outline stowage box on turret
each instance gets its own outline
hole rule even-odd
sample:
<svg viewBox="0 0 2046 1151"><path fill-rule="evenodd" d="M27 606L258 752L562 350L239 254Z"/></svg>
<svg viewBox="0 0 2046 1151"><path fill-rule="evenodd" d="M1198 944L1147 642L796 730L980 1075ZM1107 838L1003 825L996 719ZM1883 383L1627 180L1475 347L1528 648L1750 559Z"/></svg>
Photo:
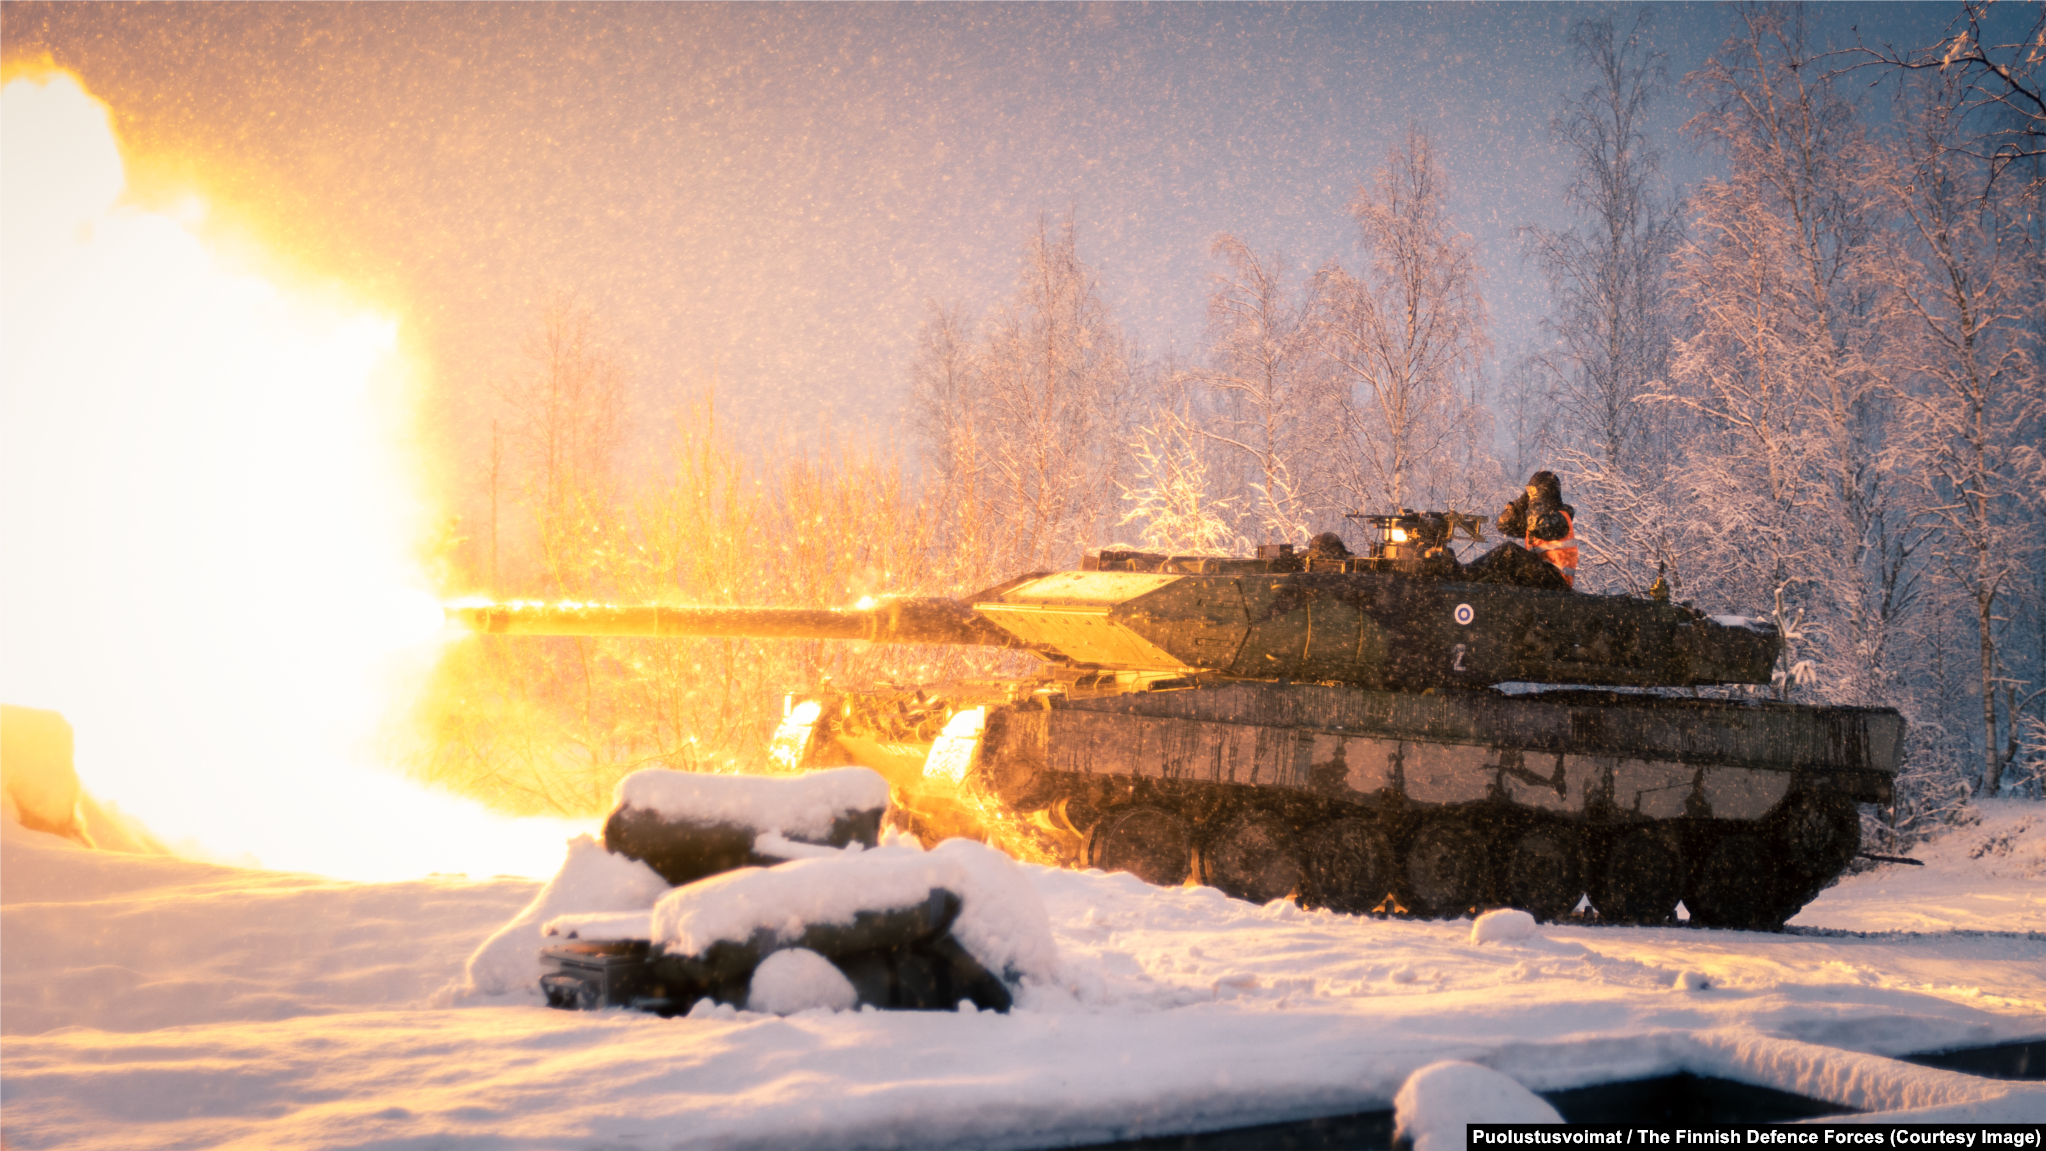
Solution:
<svg viewBox="0 0 2046 1151"><path fill-rule="evenodd" d="M1044 661L1038 674L1017 680L792 695L773 752L789 767L865 764L890 778L900 816L925 837L967 833L1073 865L1126 871L1168 886L1193 878L1254 902L1292 896L1314 906L1450 917L1483 905L1516 905L1548 919L1570 913L1584 896L1607 922L1668 923L1682 900L1696 924L1777 927L1843 870L1859 849L1859 804L1889 801L1904 731L1896 711L1693 698L1645 689L1768 683L1781 646L1773 625L1649 599L1461 582L1455 564L1428 563L1383 543L1370 556L1322 559L1275 547L1243 560L1102 551L1077 571L1030 574L964 600L898 599L850 610L495 604L457 609L479 633L815 638L1024 648Z"/></svg>

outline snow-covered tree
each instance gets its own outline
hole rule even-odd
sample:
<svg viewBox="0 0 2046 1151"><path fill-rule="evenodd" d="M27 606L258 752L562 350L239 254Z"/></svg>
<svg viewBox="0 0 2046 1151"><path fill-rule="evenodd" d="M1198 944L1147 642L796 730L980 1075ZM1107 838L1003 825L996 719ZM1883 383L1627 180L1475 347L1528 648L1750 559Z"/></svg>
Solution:
<svg viewBox="0 0 2046 1151"><path fill-rule="evenodd" d="M1336 479L1355 508L1418 506L1470 508L1496 494L1498 483L1488 448L1492 429L1479 395L1481 358L1489 346L1474 245L1468 236L1456 231L1445 210L1446 174L1427 135L1412 125L1349 206L1367 263L1360 276L1331 263L1316 276L1321 301L1314 333L1339 400L1341 452Z"/></svg>
<svg viewBox="0 0 2046 1151"><path fill-rule="evenodd" d="M1004 565L1017 569L1072 563L1081 547L1104 528L1122 458L1135 355L1099 295L1093 273L1078 257L1076 225L1070 215L1057 225L1042 216L1027 243L1015 295L1000 306L971 344L954 314L940 312L927 323L912 383L911 416L933 461L955 487L954 496L987 518L982 538L1002 551Z"/></svg>
<svg viewBox="0 0 2046 1151"><path fill-rule="evenodd" d="M2037 161L2046 158L2046 82L2041 79L2042 66L2046 66L2046 5L2009 5L2000 13L1996 0L1962 0L1959 11L1946 27L1945 34L1930 43L1908 49L1860 44L1839 54L1850 72L1866 68L1936 75L1938 84L1952 95L1948 100L1956 118L1976 125L1975 130L1944 141L1942 145L1986 166L1992 184L2011 168L2035 195L2040 190L2042 170Z"/></svg>
<svg viewBox="0 0 2046 1151"><path fill-rule="evenodd" d="M1209 391L1213 409L1201 427L1205 437L1234 455L1232 473L1240 477L1237 513L1265 538L1303 542L1341 515L1341 497L1328 481L1334 470L1326 429L1341 418L1326 385L1325 363L1315 338L1319 319L1312 290L1287 283L1288 269L1284 258L1261 259L1236 237L1227 235L1217 238L1211 252L1225 264L1214 276L1208 303L1209 352L1206 367L1191 376Z"/></svg>
<svg viewBox="0 0 2046 1151"><path fill-rule="evenodd" d="M2004 649L2012 635L2016 605L2032 590L2030 576L2042 558L2041 520L2046 516L2046 383L2037 354L2046 282L2024 218L2039 206L2031 187L1996 182L1997 148L1979 140L1969 112L1970 89L1959 72L1939 72L1906 80L1900 111L1902 129L1887 154L1878 188L1887 193L1903 229L1903 242L1890 265L1893 311L1900 321L1891 354L1903 380L1896 393L1909 408L1911 433L1898 444L1921 488L1923 507L1940 527L1934 551L1940 573L1969 605L1977 641L1983 792L1995 796L2023 741L2025 725L2018 712L2020 687L2029 695L2036 679L2016 676Z"/></svg>
<svg viewBox="0 0 2046 1151"><path fill-rule="evenodd" d="M1667 410L1640 402L1652 383L1666 377L1672 342L1669 261L1681 234L1677 203L1663 190L1659 151L1647 133L1647 112L1665 86L1665 58L1650 43L1651 15L1644 9L1624 31L1609 14L1579 20L1570 36L1578 65L1592 80L1551 119L1550 134L1572 160L1572 177L1564 196L1579 221L1565 230L1527 229L1522 233L1551 290L1552 310L1542 326L1549 342L1510 364L1504 389L1517 452L1525 458L1538 443L1543 463L1525 460L1515 469L1524 475L1534 466L1557 467L1573 487L1586 559L1579 581L1587 590L1609 584L1640 592L1670 558L1660 513L1637 506L1668 472ZM1546 419L1530 420L1531 398L1547 400Z"/></svg>
<svg viewBox="0 0 2046 1151"><path fill-rule="evenodd" d="M527 567L528 583L512 590L558 595L570 589L588 593L608 523L608 513L619 492L620 453L624 429L625 375L622 362L603 340L593 313L572 297L561 294L542 306L537 330L521 346L523 366L500 384L496 395L505 412L502 442L493 434L491 470L493 507L499 502L497 489L505 472L527 522L513 525L512 537L537 552L537 566ZM501 525L491 524L493 550Z"/></svg>
<svg viewBox="0 0 2046 1151"><path fill-rule="evenodd" d="M1675 208L1661 189L1660 153L1647 135L1646 114L1664 84L1665 57L1649 43L1651 18L1644 9L1629 32L1618 32L1610 14L1580 20L1570 34L1579 65L1595 78L1551 120L1550 135L1572 160L1573 174L1565 198L1582 223L1570 230L1527 229L1531 253L1549 283L1554 309L1542 326L1555 342L1533 358L1546 377L1562 420L1563 446L1591 455L1606 468L1630 472L1647 445L1652 409L1638 401L1650 381L1664 377L1670 349L1666 302L1668 261L1680 233Z"/></svg>
<svg viewBox="0 0 2046 1151"><path fill-rule="evenodd" d="M1893 629L1909 600L1915 516L1891 463L1892 380L1886 375L1881 276L1884 220L1866 192L1872 155L1858 111L1813 68L1799 9L1739 9L1734 34L1689 82L1702 107L1688 129L1725 155L1731 174L1705 183L1692 198L1691 236L1676 255L1676 283L1692 324L1655 399L1688 419L1683 466L1672 473L1659 523L1679 525L1680 549L1671 556L1695 591L1709 584L1716 603L1763 608L1782 590L1810 622L1823 698L1870 703L1894 698Z"/></svg>
<svg viewBox="0 0 2046 1151"><path fill-rule="evenodd" d="M1118 524L1140 526L1140 542L1145 548L1177 555L1225 555L1246 550L1247 543L1233 529L1236 518L1230 496L1215 496L1208 457L1214 446L1183 412L1167 410L1149 426L1138 428L1129 445L1132 455L1133 481L1120 486L1126 507Z"/></svg>

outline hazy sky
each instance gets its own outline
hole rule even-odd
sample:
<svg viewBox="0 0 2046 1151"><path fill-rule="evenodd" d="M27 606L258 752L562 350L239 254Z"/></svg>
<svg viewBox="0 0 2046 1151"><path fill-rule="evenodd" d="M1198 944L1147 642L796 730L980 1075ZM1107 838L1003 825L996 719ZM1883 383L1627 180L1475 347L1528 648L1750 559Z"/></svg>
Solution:
<svg viewBox="0 0 2046 1151"><path fill-rule="evenodd" d="M1139 6L287 5L5 5L2 34L10 60L46 53L112 106L134 162L150 180L200 186L229 219L252 219L312 267L386 302L428 364L441 423L472 428L490 380L504 372L549 291L577 289L632 357L641 415L653 415L715 370L726 415L751 436L780 425L804 433L823 417L885 426L899 409L907 360L928 299L984 308L1009 290L1022 240L1039 211L1075 211L1082 246L1119 318L1150 352L1197 351L1215 235L1229 231L1302 267L1356 255L1344 204L1410 118L1437 137L1458 223L1477 240L1499 349L1536 338L1544 297L1512 234L1520 224L1567 224L1559 198L1567 175L1545 129L1562 92L1584 86L1566 43L1571 22L1604 9L1566 5ZM1954 5L1832 4L1814 10L1823 38L1918 45L1936 37ZM1723 41L1733 14L1720 6L1659 5L1654 28L1676 82ZM1682 184L1708 171L1678 131L1688 104L1672 92L1654 117L1672 178Z"/></svg>

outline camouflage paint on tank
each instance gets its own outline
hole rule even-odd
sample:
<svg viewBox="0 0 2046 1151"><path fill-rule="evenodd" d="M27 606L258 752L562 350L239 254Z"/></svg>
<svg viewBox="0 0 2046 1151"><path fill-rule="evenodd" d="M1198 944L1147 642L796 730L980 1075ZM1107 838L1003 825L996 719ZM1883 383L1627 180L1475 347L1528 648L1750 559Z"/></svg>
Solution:
<svg viewBox="0 0 2046 1151"><path fill-rule="evenodd" d="M1191 690L1146 692L999 709L987 726L1001 735L983 751L980 768L993 792L1024 811L1060 787L1049 775L1127 777L1295 790L1362 805L1440 806L1493 801L1559 814L1651 819L1761 819L1797 787L1823 790L1860 802L1887 802L1898 765L1903 722L1889 709L1820 708L1593 692L1569 692L1511 696L1496 692L1393 693L1317 684L1225 683Z"/></svg>
<svg viewBox="0 0 2046 1151"><path fill-rule="evenodd" d="M1204 573L1077 571L1029 576L967 600L891 599L852 609L512 603L458 606L456 616L480 633L525 635L731 636L1022 647L1067 667L1213 675L1232 679L1340 683L1392 690L1482 686L1509 681L1625 686L1767 683L1781 643L1772 626L1750 621L1730 625L1685 607L1635 598L1422 580L1390 573L1333 571Z"/></svg>

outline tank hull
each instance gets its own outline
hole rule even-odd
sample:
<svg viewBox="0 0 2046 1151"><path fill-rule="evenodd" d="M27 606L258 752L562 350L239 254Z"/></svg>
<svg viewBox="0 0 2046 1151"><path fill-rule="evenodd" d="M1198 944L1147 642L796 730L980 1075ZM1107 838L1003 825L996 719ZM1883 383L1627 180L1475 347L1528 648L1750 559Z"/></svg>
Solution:
<svg viewBox="0 0 2046 1151"><path fill-rule="evenodd" d="M887 743L900 804L933 838L977 821L984 834L1025 838L1058 863L1128 870L1162 885L1196 879L1253 901L1292 897L1312 905L1452 917L1481 906L1518 905L1553 919L1577 909L1585 896L1602 919L1669 923L1679 902L1703 925L1776 928L1843 870L1859 846L1858 804L1889 801L1904 730L1890 709L1824 708L1587 691L1510 695L1490 690L1411 694L1337 685L1225 682L1181 689L1045 695L980 706L978 719L930 742L921 775L904 772L903 739L888 742L870 724L888 709L873 695L829 700L813 730L783 731L789 756L824 764Z"/></svg>

